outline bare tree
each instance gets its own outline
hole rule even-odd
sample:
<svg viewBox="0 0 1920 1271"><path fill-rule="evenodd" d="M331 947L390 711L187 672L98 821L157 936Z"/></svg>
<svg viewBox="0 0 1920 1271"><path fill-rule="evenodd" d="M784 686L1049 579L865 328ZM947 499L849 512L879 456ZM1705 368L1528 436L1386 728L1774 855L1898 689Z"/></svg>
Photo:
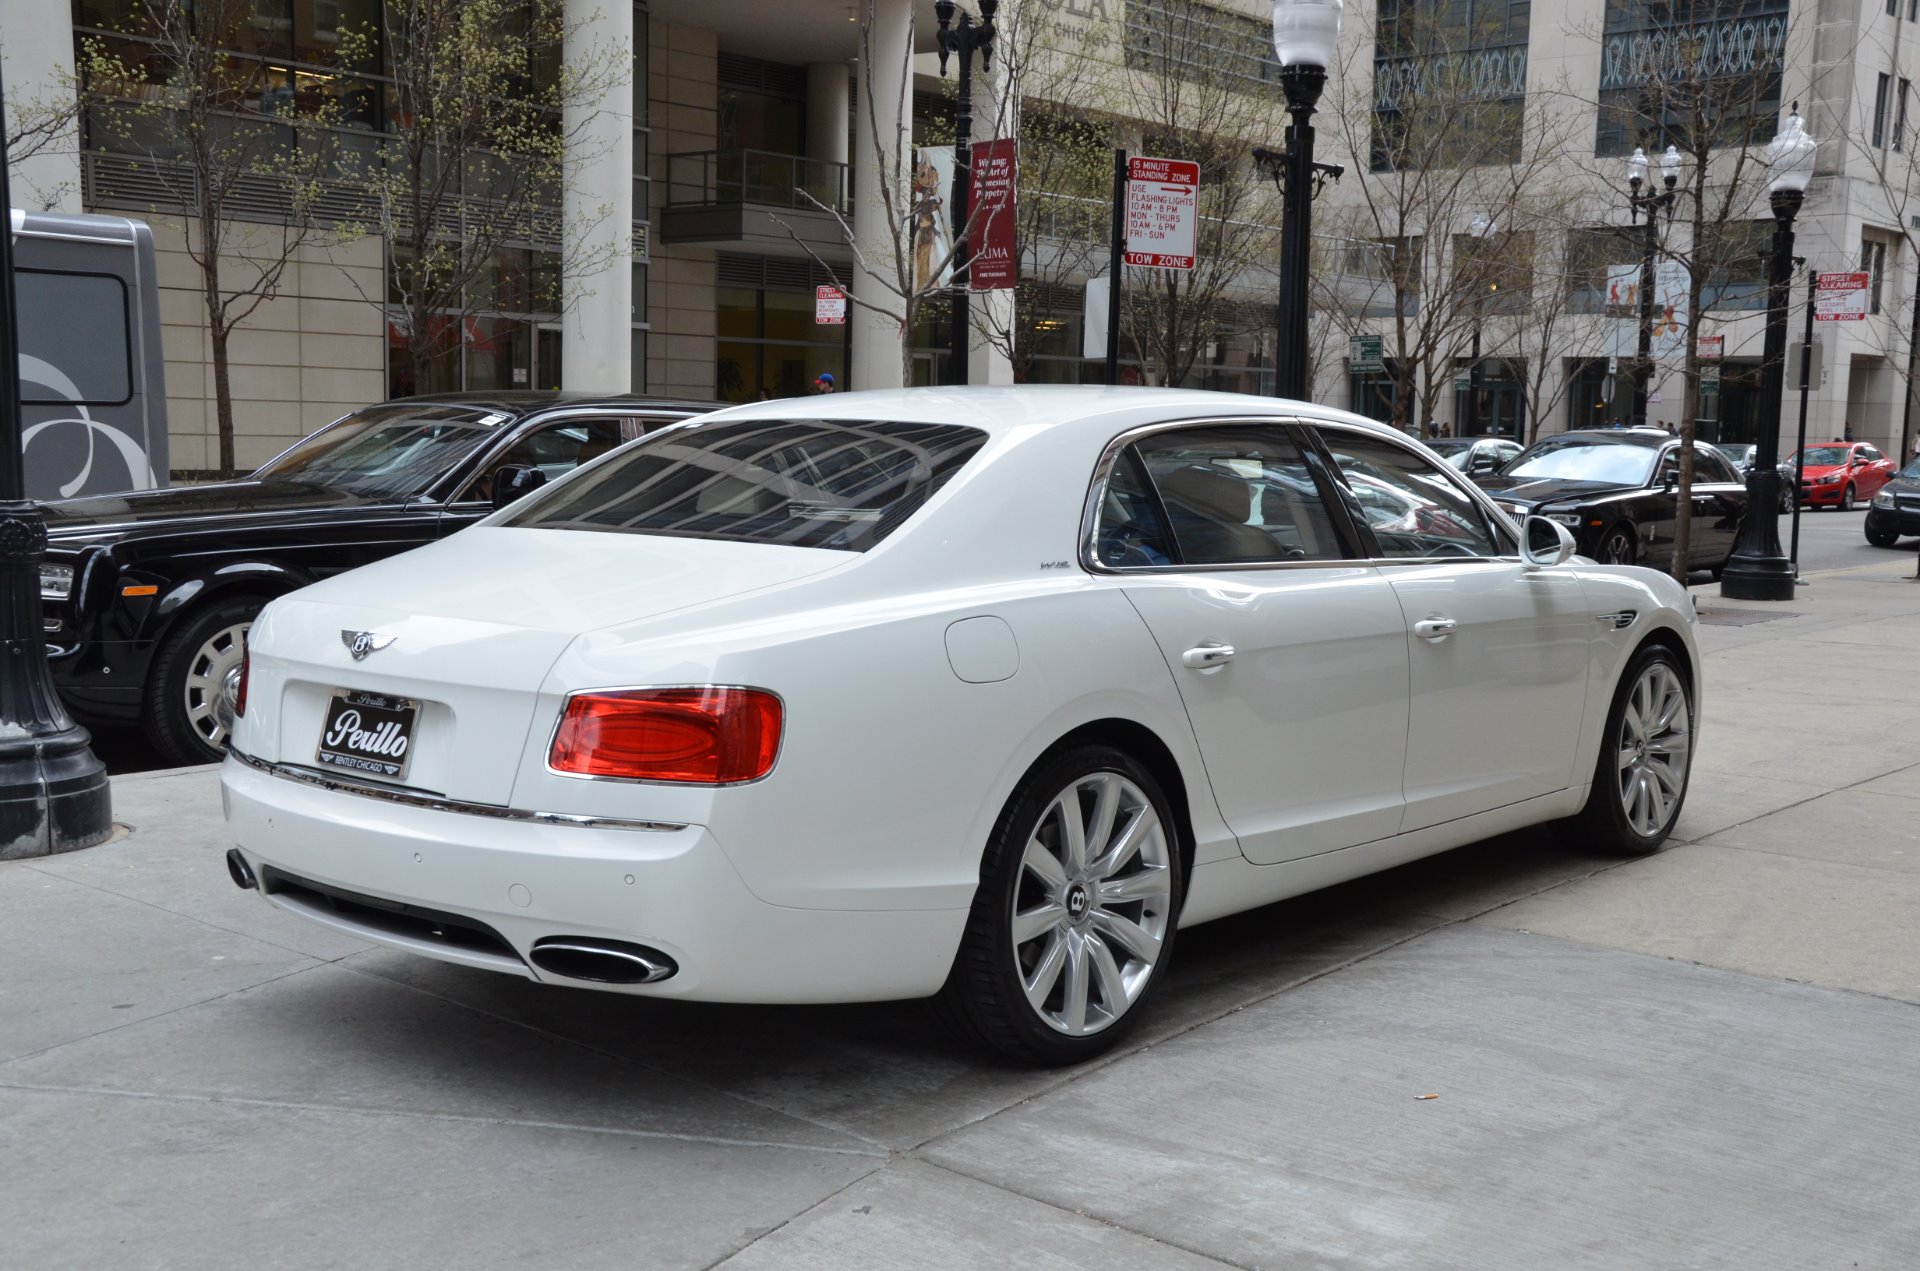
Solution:
<svg viewBox="0 0 1920 1271"><path fill-rule="evenodd" d="M1407 4L1382 4L1371 29L1343 46L1344 65L1330 79L1319 127L1367 173L1349 183L1319 219L1345 247L1316 284L1316 308L1350 334L1381 333L1391 390L1393 424L1429 436L1439 401L1479 334L1483 360L1501 343L1527 346L1532 311L1549 293L1535 281L1536 252L1550 252L1561 231L1549 193L1564 177L1572 132L1565 112L1526 107L1526 25L1511 15L1471 23L1460 9L1432 11Z"/></svg>
<svg viewBox="0 0 1920 1271"><path fill-rule="evenodd" d="M1630 19L1602 34L1604 64L1609 39L1641 51L1636 57L1620 57L1603 73L1598 108L1602 138L1618 152L1639 144L1656 154L1673 145L1682 159L1673 218L1682 233L1664 232L1659 257L1677 267L1685 281L1680 448L1673 572L1683 583L1689 574L1694 442L1698 429L1701 327L1715 311L1765 288L1764 244L1770 231L1764 195L1767 174L1759 151L1779 125L1785 51L1792 29L1784 8L1750 0L1692 0L1684 4L1636 9Z"/></svg>
<svg viewBox="0 0 1920 1271"><path fill-rule="evenodd" d="M1257 294L1277 253L1277 205L1273 194L1251 163L1250 154L1278 128L1269 61L1238 51L1237 32L1219 30L1236 18L1191 0L1167 0L1130 15L1111 116L1125 133L1116 143L1132 142L1146 153L1196 162L1200 170L1195 268L1186 270L1128 267L1120 315L1121 337L1149 384L1180 385L1209 345L1238 333L1245 295Z"/></svg>
<svg viewBox="0 0 1920 1271"><path fill-rule="evenodd" d="M338 101L302 97L287 72L250 53L256 38L251 0L148 0L133 12L134 32L148 38L142 63L133 67L91 46L82 65L86 103L100 105L99 117L120 153L137 155L168 196L155 210L185 217L185 251L199 272L213 367L219 476L235 475L234 425L229 353L232 336L266 301L276 298L303 246L341 240L343 232L324 223L317 213L334 158L329 129L338 122Z"/></svg>
<svg viewBox="0 0 1920 1271"><path fill-rule="evenodd" d="M590 275L615 264L617 249L574 245L588 240L562 224L561 204L573 175L598 157L583 120L570 131L565 122L569 106L601 100L608 91L631 80L632 50L579 38L592 18L569 24L562 0L386 0L385 68L392 79L393 118L360 172L367 230L382 235L391 253L390 280L417 392L438 388L436 365L465 344L475 310L498 304L488 284L502 250L531 246L558 249L556 266L518 276L516 302L532 308L565 309L559 280L566 275ZM355 33L348 56L369 59L374 32ZM594 225L612 213L602 205ZM384 307L387 297L367 297Z"/></svg>
<svg viewBox="0 0 1920 1271"><path fill-rule="evenodd" d="M963 236L975 245L985 220L985 206L976 199L956 230L948 204L949 188L934 165L919 161L879 87L881 74L911 82L914 43L912 18L902 48L890 54L880 46L876 0L864 0L852 10L859 25L857 100L876 146L879 171L857 173L856 182L870 182L880 195L881 226L862 225L859 233L847 212L802 185L794 192L806 205L832 219L853 262L852 270L824 255L785 221L773 218L846 295L850 304L899 323L903 382L912 382L913 332L940 308L950 290L970 285L965 268L956 270L957 242ZM1017 93L1008 92L988 101L984 113L975 114L995 137L1009 135ZM1004 27L994 41L994 59L1017 59L1023 46L1017 35L1010 41Z"/></svg>

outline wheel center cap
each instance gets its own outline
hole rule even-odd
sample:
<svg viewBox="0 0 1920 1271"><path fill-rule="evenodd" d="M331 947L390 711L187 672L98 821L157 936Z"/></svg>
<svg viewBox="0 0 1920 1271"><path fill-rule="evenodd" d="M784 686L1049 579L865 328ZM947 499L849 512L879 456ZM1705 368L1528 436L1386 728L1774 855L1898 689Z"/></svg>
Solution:
<svg viewBox="0 0 1920 1271"><path fill-rule="evenodd" d="M1064 900L1064 905L1068 915L1073 921L1079 921L1087 916L1090 906L1090 894L1084 885L1075 883L1068 888Z"/></svg>

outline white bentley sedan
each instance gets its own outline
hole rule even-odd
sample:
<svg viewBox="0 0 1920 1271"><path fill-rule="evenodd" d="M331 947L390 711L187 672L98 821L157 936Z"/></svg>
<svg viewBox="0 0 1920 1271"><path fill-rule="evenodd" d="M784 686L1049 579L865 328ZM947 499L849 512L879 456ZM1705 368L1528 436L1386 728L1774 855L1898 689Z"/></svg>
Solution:
<svg viewBox="0 0 1920 1271"><path fill-rule="evenodd" d="M1538 517L1517 528L1456 471L1398 433L1348 414L1284 401L1160 389L1025 388L860 393L726 409L635 441L438 544L322 582L269 604L253 631L224 781L234 879L281 908L386 946L551 983L711 1001L802 1003L932 996L965 1037L1033 1063L1075 1062L1110 1046L1140 1014L1167 968L1178 929L1514 829L1566 817L1592 847L1642 853L1662 844L1684 800L1701 688L1688 594L1663 574L1574 560L1565 529Z"/></svg>

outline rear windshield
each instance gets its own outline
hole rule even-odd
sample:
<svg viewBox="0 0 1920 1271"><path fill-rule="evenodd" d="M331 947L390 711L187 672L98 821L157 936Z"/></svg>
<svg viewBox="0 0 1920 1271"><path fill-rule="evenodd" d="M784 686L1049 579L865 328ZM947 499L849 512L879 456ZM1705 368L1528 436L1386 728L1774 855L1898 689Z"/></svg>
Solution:
<svg viewBox="0 0 1920 1271"><path fill-rule="evenodd" d="M499 524L535 528L638 533L862 551L886 538L960 469L985 441L986 433L963 426L885 421L755 419L702 422L666 430L640 442L509 514Z"/></svg>

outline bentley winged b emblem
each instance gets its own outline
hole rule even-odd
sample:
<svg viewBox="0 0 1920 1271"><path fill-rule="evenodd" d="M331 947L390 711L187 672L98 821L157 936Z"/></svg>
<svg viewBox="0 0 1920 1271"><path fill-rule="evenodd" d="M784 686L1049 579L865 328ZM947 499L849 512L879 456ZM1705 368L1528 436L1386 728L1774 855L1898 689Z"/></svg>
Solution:
<svg viewBox="0 0 1920 1271"><path fill-rule="evenodd" d="M341 635L343 642L356 661L364 660L370 653L382 650L393 643L396 637L367 631L342 630Z"/></svg>

